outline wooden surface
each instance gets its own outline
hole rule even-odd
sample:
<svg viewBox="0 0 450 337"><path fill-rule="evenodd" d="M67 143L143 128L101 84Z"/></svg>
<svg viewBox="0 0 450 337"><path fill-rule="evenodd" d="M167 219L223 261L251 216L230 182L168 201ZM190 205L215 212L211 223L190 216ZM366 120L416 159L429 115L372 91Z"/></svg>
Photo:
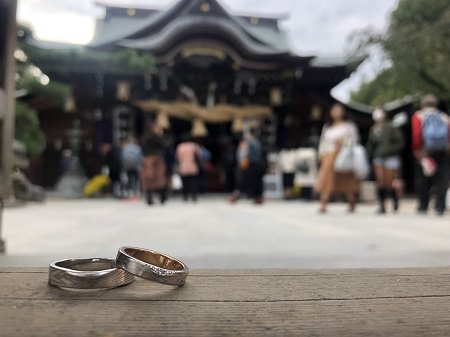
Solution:
<svg viewBox="0 0 450 337"><path fill-rule="evenodd" d="M193 271L189 277L186 286L179 288L164 286L141 280L122 288L104 291L67 291L47 286L47 269L0 269L0 337L28 336L249 336L450 336L450 268L430 269L364 270L249 270L241 271L203 270Z"/></svg>

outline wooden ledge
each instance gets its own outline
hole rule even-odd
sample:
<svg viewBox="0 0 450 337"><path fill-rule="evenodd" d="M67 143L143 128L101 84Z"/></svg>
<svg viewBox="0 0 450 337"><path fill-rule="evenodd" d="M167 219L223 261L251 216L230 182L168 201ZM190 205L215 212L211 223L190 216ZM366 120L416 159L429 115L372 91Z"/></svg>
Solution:
<svg viewBox="0 0 450 337"><path fill-rule="evenodd" d="M185 287L178 288L163 286L139 279L132 285L113 290L97 291L67 291L47 286L47 268L2 268L0 272L0 336L207 336L430 336L450 336L450 268L410 269L310 270L193 270Z"/></svg>

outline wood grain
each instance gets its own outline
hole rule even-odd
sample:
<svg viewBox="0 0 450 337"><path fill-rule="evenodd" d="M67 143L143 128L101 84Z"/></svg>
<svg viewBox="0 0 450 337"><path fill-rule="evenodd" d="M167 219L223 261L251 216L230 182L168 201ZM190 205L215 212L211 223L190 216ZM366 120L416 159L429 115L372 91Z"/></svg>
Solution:
<svg viewBox="0 0 450 337"><path fill-rule="evenodd" d="M194 271L189 277L185 287L173 288L139 280L129 286L109 291L66 291L47 286L47 269L0 269L0 336L234 336L450 336L450 272L449 268L384 270L261 270L227 271L216 270Z"/></svg>

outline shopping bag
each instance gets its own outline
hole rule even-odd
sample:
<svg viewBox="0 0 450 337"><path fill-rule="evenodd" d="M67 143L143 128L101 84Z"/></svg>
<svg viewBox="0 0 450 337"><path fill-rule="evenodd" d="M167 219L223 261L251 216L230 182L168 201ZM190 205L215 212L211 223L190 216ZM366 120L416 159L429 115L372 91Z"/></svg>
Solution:
<svg viewBox="0 0 450 337"><path fill-rule="evenodd" d="M105 188L111 184L111 181L109 177L105 175L99 174L101 175L97 175L92 178L84 185L83 192L86 197L90 197L94 196L94 195L102 192Z"/></svg>
<svg viewBox="0 0 450 337"><path fill-rule="evenodd" d="M178 174L173 174L171 178L171 184L172 190L176 191L181 190L183 186L181 176Z"/></svg>
<svg viewBox="0 0 450 337"><path fill-rule="evenodd" d="M353 151L353 170L357 177L362 180L367 178L370 172L370 167L369 162L367 157L367 153L364 147L363 146L358 144L359 145L354 146Z"/></svg>
<svg viewBox="0 0 450 337"><path fill-rule="evenodd" d="M354 146L351 144L345 144L340 150L337 156L335 161L334 166L335 171L341 173L350 172L354 170Z"/></svg>

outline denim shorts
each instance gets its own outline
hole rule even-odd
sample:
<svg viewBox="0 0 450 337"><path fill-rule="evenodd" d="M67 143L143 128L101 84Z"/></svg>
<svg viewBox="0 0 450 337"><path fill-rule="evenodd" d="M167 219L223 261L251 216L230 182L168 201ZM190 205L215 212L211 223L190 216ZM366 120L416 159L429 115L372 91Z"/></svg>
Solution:
<svg viewBox="0 0 450 337"><path fill-rule="evenodd" d="M401 161L399 156L390 156L392 157L382 158L374 158L373 160L373 164L378 166L382 166L387 169L392 170L399 170L401 165Z"/></svg>

